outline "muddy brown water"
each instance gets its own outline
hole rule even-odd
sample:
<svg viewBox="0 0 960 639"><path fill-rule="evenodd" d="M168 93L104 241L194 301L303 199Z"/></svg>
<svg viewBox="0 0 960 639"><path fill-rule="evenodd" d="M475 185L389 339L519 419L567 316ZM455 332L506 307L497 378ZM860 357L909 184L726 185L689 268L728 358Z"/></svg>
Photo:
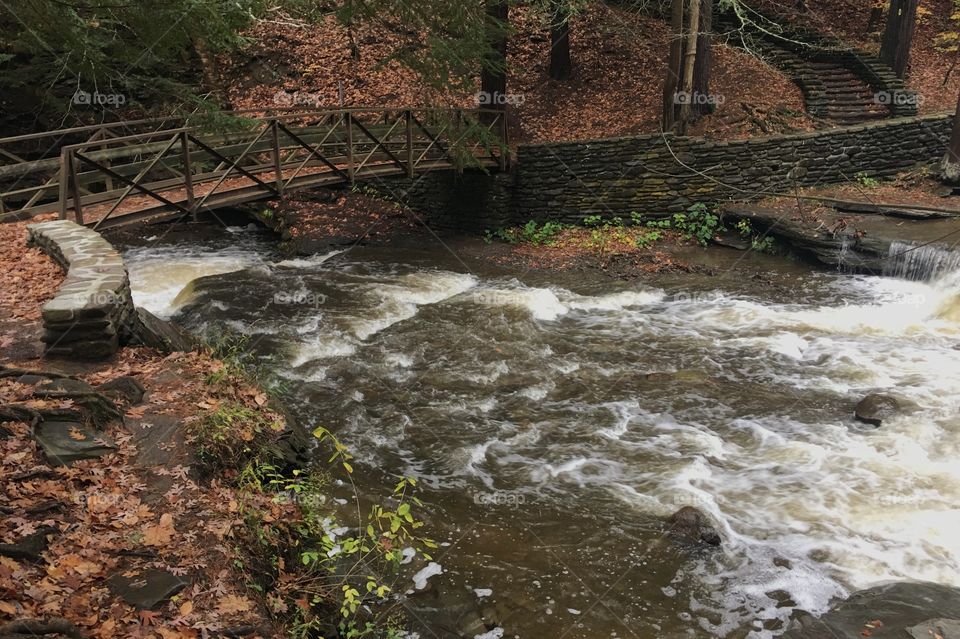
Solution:
<svg viewBox="0 0 960 639"><path fill-rule="evenodd" d="M892 579L922 579L960 586L960 527L957 396L960 386L956 274L931 282L816 272L794 262L717 250L701 255L719 274L666 276L652 284L619 282L589 274L511 272L437 251L362 248L309 258L283 259L265 236L238 232L232 243L203 242L132 248L126 252L137 302L199 331L238 331L249 335L254 352L290 385L290 405L303 424L328 426L354 451L359 488L372 500L399 474L419 478L429 533L443 544L434 557L441 571L405 603L419 637L471 636L529 638L776 636L799 609L819 614L852 590ZM663 519L683 505L695 505L713 518L725 542L718 551L691 550L663 541ZM899 394L916 408L876 429L853 421L853 407L865 394L879 390Z"/></svg>

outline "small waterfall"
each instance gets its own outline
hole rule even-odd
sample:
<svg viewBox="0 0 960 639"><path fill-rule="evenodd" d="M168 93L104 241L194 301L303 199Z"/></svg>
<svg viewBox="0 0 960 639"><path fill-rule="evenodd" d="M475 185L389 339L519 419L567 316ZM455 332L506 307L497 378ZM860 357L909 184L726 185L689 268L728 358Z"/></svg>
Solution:
<svg viewBox="0 0 960 639"><path fill-rule="evenodd" d="M940 246L932 245L919 245L895 240L890 247L884 270L885 275L916 281L933 281L948 273L960 271L960 252Z"/></svg>

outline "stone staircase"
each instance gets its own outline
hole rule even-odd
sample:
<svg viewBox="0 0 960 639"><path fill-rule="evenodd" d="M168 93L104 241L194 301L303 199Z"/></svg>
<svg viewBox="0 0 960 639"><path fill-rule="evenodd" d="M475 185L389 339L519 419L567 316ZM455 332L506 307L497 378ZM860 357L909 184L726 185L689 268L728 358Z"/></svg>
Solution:
<svg viewBox="0 0 960 639"><path fill-rule="evenodd" d="M907 117L916 115L918 102L916 94L906 90L902 81L877 56L851 48L838 40L823 37L816 33L796 28L787 28L777 35L756 29L741 33L739 23L733 15L723 14L717 20L716 27L719 33L737 31L737 36L729 38L729 42L738 42L784 72L803 90L808 112L825 126L851 125L893 117Z"/></svg>

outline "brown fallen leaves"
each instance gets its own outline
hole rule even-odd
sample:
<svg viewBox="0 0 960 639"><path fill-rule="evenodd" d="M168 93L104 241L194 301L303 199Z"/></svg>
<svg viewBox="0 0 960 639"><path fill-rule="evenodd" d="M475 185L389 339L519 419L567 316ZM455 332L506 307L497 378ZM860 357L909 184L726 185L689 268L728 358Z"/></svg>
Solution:
<svg viewBox="0 0 960 639"><path fill-rule="evenodd" d="M19 274L17 289L0 296L0 361L22 368L54 370L61 366L93 385L124 375L136 377L148 390L144 403L125 412L125 424L111 423L104 434L118 445L114 454L64 467L50 468L24 423L3 423L7 436L0 435L0 543L16 543L37 532L46 533L47 545L36 561L0 556L0 623L16 619L64 617L93 639L136 637L168 639L198 639L232 626L270 627L262 608L248 595L243 578L233 571L234 549L244 498L216 477L208 484L200 484L191 470L192 452L178 426L197 416L200 402L213 405L229 400L279 419L265 408L261 390L244 383L208 387L205 377L221 365L207 355L197 353L165 355L146 348L124 348L108 362L84 364L39 360L11 362L8 353L32 352L23 346L40 335L38 306L57 289L63 275L46 257L25 248L23 224L0 225L0 270ZM150 568L165 570L191 583L175 597L150 611L139 611L116 596L106 582L111 575L135 576ZM32 387L9 379L0 379L0 404L25 403L35 406L71 408L70 401L31 398ZM141 439L163 420L175 427L152 445Z"/></svg>

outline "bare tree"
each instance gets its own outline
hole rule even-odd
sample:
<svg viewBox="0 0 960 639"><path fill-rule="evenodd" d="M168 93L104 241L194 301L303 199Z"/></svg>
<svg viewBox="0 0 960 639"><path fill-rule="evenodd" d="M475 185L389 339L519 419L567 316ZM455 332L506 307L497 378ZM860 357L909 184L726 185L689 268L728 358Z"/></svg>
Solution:
<svg viewBox="0 0 960 639"><path fill-rule="evenodd" d="M960 184L960 93L958 97L957 111L954 117L951 135L946 152L941 163L941 173L943 181L955 185Z"/></svg>
<svg viewBox="0 0 960 639"><path fill-rule="evenodd" d="M551 79L561 81L569 79L572 74L572 65L570 47L570 12L566 0L551 0L552 7L550 28L551 32L551 46L549 75Z"/></svg>
<svg viewBox="0 0 960 639"><path fill-rule="evenodd" d="M663 93L663 106L662 123L664 131L671 131L675 128L677 120L677 94L679 90L682 76L684 0L672 0L671 13L671 39L666 76Z"/></svg>
<svg viewBox="0 0 960 639"><path fill-rule="evenodd" d="M899 78L904 78L909 63L911 46L915 29L918 0L891 0L887 16L887 20L881 42L880 56L881 60L890 66Z"/></svg>

